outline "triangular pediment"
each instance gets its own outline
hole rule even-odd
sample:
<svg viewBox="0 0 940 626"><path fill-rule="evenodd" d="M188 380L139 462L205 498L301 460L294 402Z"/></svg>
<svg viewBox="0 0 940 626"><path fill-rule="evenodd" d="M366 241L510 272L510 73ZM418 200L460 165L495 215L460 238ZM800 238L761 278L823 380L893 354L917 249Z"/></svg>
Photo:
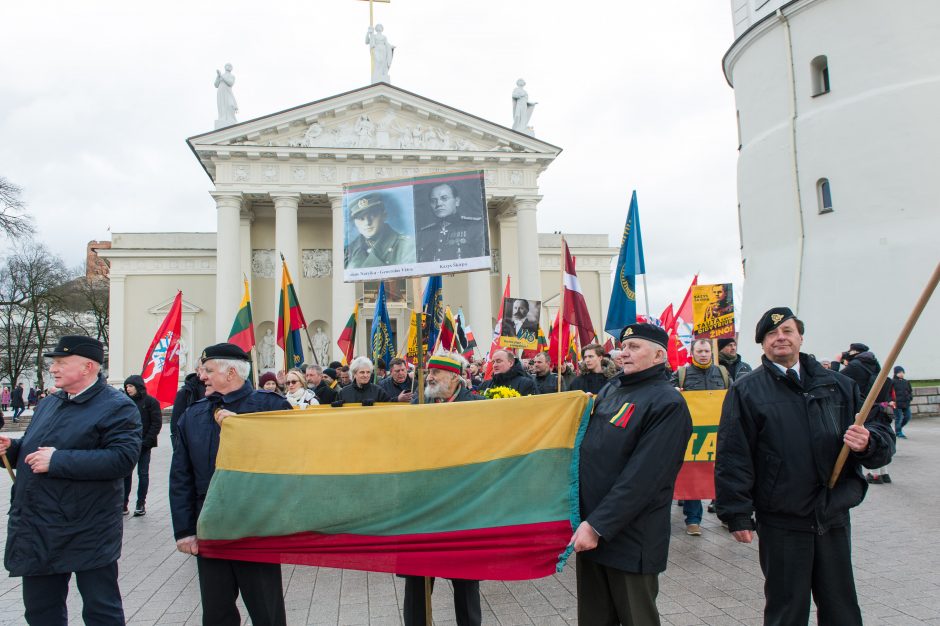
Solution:
<svg viewBox="0 0 940 626"><path fill-rule="evenodd" d="M325 150L372 153L420 151L424 153L513 153L517 156L554 158L562 150L551 144L385 83L380 83L193 137L187 141L200 158L215 152L248 151L281 155L286 153Z"/></svg>

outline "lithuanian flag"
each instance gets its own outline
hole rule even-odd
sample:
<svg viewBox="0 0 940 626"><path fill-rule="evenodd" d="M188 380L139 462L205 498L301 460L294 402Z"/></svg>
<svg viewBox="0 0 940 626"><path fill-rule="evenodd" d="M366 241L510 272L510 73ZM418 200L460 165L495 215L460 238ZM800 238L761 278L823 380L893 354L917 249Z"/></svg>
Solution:
<svg viewBox="0 0 940 626"><path fill-rule="evenodd" d="M347 366L352 360L354 355L354 350L355 338L358 320L358 302L356 302L353 311L339 337L337 343L343 355L342 363Z"/></svg>
<svg viewBox="0 0 940 626"><path fill-rule="evenodd" d="M244 279L244 290L242 299L231 330L228 342L237 345L246 352L250 352L256 344L253 328L253 324L250 299L250 291L247 276Z"/></svg>
<svg viewBox="0 0 940 626"><path fill-rule="evenodd" d="M674 498L678 500L693 499L711 499L715 498L714 473L717 443L717 434L723 402L726 394L726 390L713 390L711 391L688 391L682 392L692 416L693 424L693 432L688 443L684 461L677 478L674 490Z"/></svg>
<svg viewBox="0 0 940 626"><path fill-rule="evenodd" d="M282 254L282 276L277 325L277 344L284 352L284 371L298 367L304 362L303 350L300 331L307 328L286 263Z"/></svg>
<svg viewBox="0 0 940 626"><path fill-rule="evenodd" d="M290 411L232 416L224 420L215 472L197 525L201 556L273 563L289 563L412 575L484 580L520 580L547 576L561 570L578 516L578 448L593 402L580 391L557 394L472 402L398 406L395 402L373 406L317 407L304 412Z"/></svg>

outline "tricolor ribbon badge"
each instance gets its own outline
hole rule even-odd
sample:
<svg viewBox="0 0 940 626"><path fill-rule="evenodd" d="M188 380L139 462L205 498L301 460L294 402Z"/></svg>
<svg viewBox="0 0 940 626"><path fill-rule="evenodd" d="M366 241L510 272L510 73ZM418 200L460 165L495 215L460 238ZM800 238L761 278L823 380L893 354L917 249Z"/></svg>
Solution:
<svg viewBox="0 0 940 626"><path fill-rule="evenodd" d="M627 402L615 413L609 421L613 425L619 428L625 428L634 412L635 408L634 404Z"/></svg>

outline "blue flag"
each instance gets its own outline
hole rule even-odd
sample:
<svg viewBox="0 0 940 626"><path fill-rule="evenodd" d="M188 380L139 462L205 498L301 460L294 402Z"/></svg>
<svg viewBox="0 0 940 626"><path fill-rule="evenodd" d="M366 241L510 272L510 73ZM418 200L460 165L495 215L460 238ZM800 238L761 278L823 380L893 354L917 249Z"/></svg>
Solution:
<svg viewBox="0 0 940 626"><path fill-rule="evenodd" d="M370 350L373 363L377 363L379 358L383 359L387 366L396 354L396 344L389 318L384 287L384 282L380 282L378 295L370 335Z"/></svg>
<svg viewBox="0 0 940 626"><path fill-rule="evenodd" d="M628 325L636 322L636 276L645 272L637 199L635 190L632 196L623 236L604 330L618 338L621 330Z"/></svg>
<svg viewBox="0 0 940 626"><path fill-rule="evenodd" d="M423 302L423 312L426 316L427 324L424 331L424 335L426 342L426 353L429 347L433 347L436 343L444 316L444 308L442 290L442 276L438 275L433 275L429 277L425 290Z"/></svg>

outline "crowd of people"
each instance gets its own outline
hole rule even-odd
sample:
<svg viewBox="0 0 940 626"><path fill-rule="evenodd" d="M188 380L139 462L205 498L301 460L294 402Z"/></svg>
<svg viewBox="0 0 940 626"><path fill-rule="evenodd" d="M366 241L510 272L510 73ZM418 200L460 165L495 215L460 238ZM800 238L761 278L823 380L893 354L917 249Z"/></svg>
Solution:
<svg viewBox="0 0 940 626"><path fill-rule="evenodd" d="M759 561L765 580L766 624L805 624L814 599L820 624L862 624L851 567L849 510L862 502L869 484L891 482L886 470L910 413L911 389L900 366L879 392L878 402L861 426L854 423L864 396L875 384L881 366L865 344L853 344L833 362L821 362L801 351L805 325L786 306L769 310L758 322L755 339L762 349L761 363L753 369L738 356L736 340L720 340L715 360L710 340L693 342L691 363L670 372L665 331L653 324L631 324L622 330L616 351L593 344L583 347L580 367L555 372L545 352L524 360L508 349L491 354L489 378L483 375L486 364L447 352L429 357L423 390L426 403L485 400L493 388L507 387L522 396L576 389L596 397L580 447L580 522L571 536L576 568L580 624L660 624L656 602L660 575L667 567L673 490L692 430L692 418L681 390L725 390L715 469L716 500L709 505L736 542L749 543L759 535ZM49 356L58 391L40 403L22 440L0 436L0 447L19 472L9 516L5 564L12 576L22 576L26 620L31 624L64 623L69 577L77 574L86 623L124 623L117 571L124 515L129 515L133 469L139 475L134 516L146 515L150 455L162 426L159 408L138 375L128 377L121 391L109 387L100 372L104 346L88 337L63 337ZM234 414L307 409L314 406L418 401L414 370L407 361L355 358L348 364L313 365L259 376L257 389L251 382L249 354L229 343L205 347L197 372L188 376L178 391L171 418L170 508L177 550L196 557L204 624L239 624L236 600L240 594L254 624L286 624L281 575L278 565L208 558L200 554L195 524L214 472L222 421ZM453 580L456 623L481 623L479 581ZM424 624L425 586L421 577L405 577L404 621L409 624ZM683 502L687 534L701 535L702 501ZM825 482L843 444L851 451L834 489Z"/></svg>

